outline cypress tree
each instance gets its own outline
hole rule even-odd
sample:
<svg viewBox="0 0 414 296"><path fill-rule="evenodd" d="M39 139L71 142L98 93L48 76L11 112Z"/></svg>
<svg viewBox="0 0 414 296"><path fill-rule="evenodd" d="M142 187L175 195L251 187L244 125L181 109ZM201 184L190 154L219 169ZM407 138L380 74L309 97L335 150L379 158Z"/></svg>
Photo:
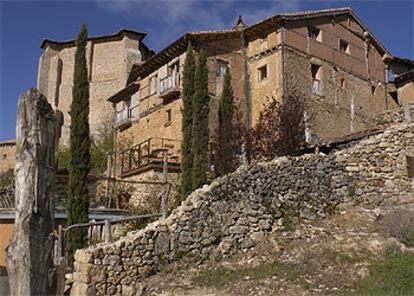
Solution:
<svg viewBox="0 0 414 296"><path fill-rule="evenodd" d="M208 148L209 140L209 129L208 125L209 107L208 78L207 59L204 51L202 49L200 52L198 64L196 68L195 79L194 83L195 87L193 110L192 148L194 157L192 178L193 186L193 190L197 189L207 182L208 161L209 159L208 155L209 147Z"/></svg>
<svg viewBox="0 0 414 296"><path fill-rule="evenodd" d="M76 42L75 62L73 79L72 102L69 114L71 115L70 136L70 146L71 154L69 170L69 194L67 203L68 225L88 222L89 201L87 183L87 178L90 171L90 134L88 118L89 114L89 88L86 59L87 29L86 25L82 25L78 34ZM76 228L68 232L68 239L67 243L68 259L69 266L73 265L73 256L76 250L85 246L87 238L87 232L86 228Z"/></svg>
<svg viewBox="0 0 414 296"><path fill-rule="evenodd" d="M236 139L235 138L235 127L233 123L234 118L234 104L233 91L231 83L231 78L230 69L227 67L224 78L222 95L221 95L219 103L219 109L218 113L219 119L218 133L217 138L218 140L216 152L215 163L216 175L221 176L233 171L235 164L235 152L234 147Z"/></svg>
<svg viewBox="0 0 414 296"><path fill-rule="evenodd" d="M188 46L185 63L183 71L183 98L182 121L182 130L183 138L181 146L181 187L181 199L177 202L180 202L187 197L192 190L192 167L193 163L192 144L193 113L194 82L195 64L193 52L191 45L189 44Z"/></svg>

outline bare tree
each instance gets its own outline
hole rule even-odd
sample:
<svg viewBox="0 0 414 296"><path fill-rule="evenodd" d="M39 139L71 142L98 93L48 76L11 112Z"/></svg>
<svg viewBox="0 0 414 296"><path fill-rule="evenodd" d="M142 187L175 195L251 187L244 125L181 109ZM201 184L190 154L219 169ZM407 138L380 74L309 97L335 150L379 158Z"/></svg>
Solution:
<svg viewBox="0 0 414 296"><path fill-rule="evenodd" d="M261 158L270 159L278 156L289 155L298 155L304 142L304 99L299 95L295 93L285 98L282 102L272 97L268 102L263 110L260 114L259 119L251 134L253 154L254 158Z"/></svg>

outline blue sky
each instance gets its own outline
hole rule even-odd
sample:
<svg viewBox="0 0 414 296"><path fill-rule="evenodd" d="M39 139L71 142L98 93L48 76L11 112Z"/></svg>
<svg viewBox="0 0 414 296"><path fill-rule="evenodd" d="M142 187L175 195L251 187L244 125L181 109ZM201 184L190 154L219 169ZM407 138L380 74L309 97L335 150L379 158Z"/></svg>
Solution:
<svg viewBox="0 0 414 296"><path fill-rule="evenodd" d="M44 38L59 40L74 39L81 23L87 23L90 35L98 35L116 32L122 27L149 33L144 41L151 49L158 51L187 31L225 28L233 26L238 14L242 14L248 25L278 12L309 10L336 7L351 6L369 28L394 55L414 59L414 1L361 1L259 1L198 1L194 0L176 1L138 1L126 0L108 1L102 0L88 1L0 1L0 29L1 33L0 48L0 141L15 137L15 115L18 95L36 84L38 61L42 51L39 46Z"/></svg>

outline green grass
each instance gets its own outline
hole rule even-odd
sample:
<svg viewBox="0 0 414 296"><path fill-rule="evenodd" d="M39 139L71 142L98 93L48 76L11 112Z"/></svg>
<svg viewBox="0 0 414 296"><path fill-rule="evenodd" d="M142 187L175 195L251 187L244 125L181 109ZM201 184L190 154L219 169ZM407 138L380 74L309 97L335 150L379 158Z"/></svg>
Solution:
<svg viewBox="0 0 414 296"><path fill-rule="evenodd" d="M218 287L225 286L226 284L240 280L245 280L247 276L249 280L258 280L275 276L282 277L293 282L297 282L300 284L307 284L304 281L299 283L299 273L295 269L294 267L286 263L275 261L276 262L266 263L256 267L249 267L237 269L232 269L225 267L220 267L212 269L206 269L201 271L195 279L195 283L204 286L213 286Z"/></svg>
<svg viewBox="0 0 414 296"><path fill-rule="evenodd" d="M414 253L406 253L398 252L395 254L390 254L386 256L384 260L376 262L370 267L370 275L358 283L354 295L364 295L387 296L401 296L414 295Z"/></svg>

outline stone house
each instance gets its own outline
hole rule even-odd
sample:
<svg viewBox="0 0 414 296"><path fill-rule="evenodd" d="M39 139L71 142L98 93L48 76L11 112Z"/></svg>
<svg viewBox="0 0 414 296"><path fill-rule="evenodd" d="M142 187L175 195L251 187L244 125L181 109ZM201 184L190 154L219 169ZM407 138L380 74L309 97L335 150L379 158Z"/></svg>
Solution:
<svg viewBox="0 0 414 296"><path fill-rule="evenodd" d="M386 57L385 61L388 65L389 69L390 96L394 98L400 105L409 104L413 102L414 94L414 61L408 59L396 57Z"/></svg>
<svg viewBox="0 0 414 296"><path fill-rule="evenodd" d="M15 164L16 144L15 140L7 140L9 141L4 141L0 142L0 175L10 170L14 170Z"/></svg>
<svg viewBox="0 0 414 296"><path fill-rule="evenodd" d="M133 66L125 87L109 97L108 101L113 104L116 115L115 123L117 132L116 175L129 180L161 179L161 151L168 148L170 176L176 177L179 172L181 131L181 103L182 74L187 46L191 44L197 54L202 49L206 52L209 71L209 90L211 97L209 129L213 134L218 122L218 102L221 91L225 69L230 66L236 103L242 112L245 124L252 127L256 124L268 98L282 99L292 93L299 93L305 101L306 141L313 144L359 132L376 124L376 117L383 111L397 107L401 102L389 95L388 65L385 61L392 55L368 29L350 7L324 10L277 14L250 26L246 26L240 18L233 28L224 30L188 32L144 62Z"/></svg>

